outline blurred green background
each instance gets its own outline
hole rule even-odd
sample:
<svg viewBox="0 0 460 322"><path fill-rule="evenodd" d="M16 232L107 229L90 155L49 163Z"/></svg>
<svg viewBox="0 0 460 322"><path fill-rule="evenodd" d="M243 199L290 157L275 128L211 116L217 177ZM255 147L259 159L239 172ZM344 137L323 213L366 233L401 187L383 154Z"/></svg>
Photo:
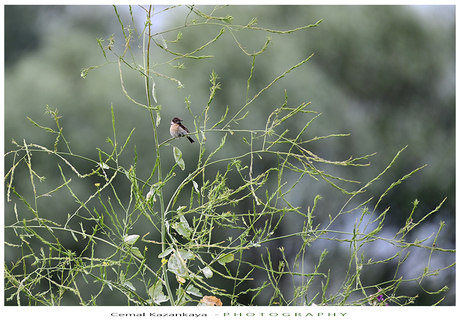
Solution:
<svg viewBox="0 0 460 322"><path fill-rule="evenodd" d="M257 17L258 26L278 30L287 30L324 20L316 27L284 35L248 30L235 33L248 53L260 50L269 35L272 40L267 50L257 58L249 96L253 95L290 67L314 53L311 60L291 73L258 98L251 113L240 125L263 129L269 112L283 104L285 89L292 107L311 101L310 109L323 114L311 124L306 134L310 137L349 132L351 136L311 142L306 148L321 157L331 160L343 160L377 152L368 168L326 168L335 175L366 182L382 171L401 148L408 146L391 170L368 189L362 200L374 196L375 202L390 184L420 166L428 166L390 192L379 206L379 212L391 207L385 223L385 234L390 238L403 226L416 198L421 202L412 218L419 220L447 197L442 209L406 238L414 240L425 238L436 232L441 220L447 223L436 246L455 249L455 7L451 6L228 6L215 11L218 16L232 15L234 24L246 25L253 17ZM5 6L5 153L15 148L11 141L33 143L53 147L55 136L37 128L28 121L27 116L46 127L54 124L44 106L59 110L61 125L74 153L98 160L98 148L111 150L105 138L112 136L110 105L114 107L118 139L122 142L136 128L129 145L121 160L127 169L133 162L135 145L138 156L137 177L148 179L156 156L152 146L152 125L146 111L128 100L121 89L117 64L111 64L90 71L85 79L79 76L81 69L106 62L95 39L114 35L118 52L124 47L121 29L112 6ZM192 111L198 115L205 106L209 95L209 79L212 69L219 75L221 86L212 104L211 119L217 121L228 105L231 114L245 104L246 84L252 60L239 49L230 33L226 32L219 40L199 53L214 56L204 60L184 60L186 69L175 69L167 64L155 70L178 79L186 86L179 91L175 83L163 78L155 78L157 100L163 108L159 142L169 138L169 119L179 115L192 130L193 123L184 103L186 97L190 98ZM288 201L304 210L312 206L314 197L319 194L323 197L315 212L318 222L327 221L329 214L335 215L348 198L327 185L304 180ZM439 276L424 279L422 286L432 292L447 284L450 290L438 296L425 296L416 282L405 284L400 293L421 294L416 305L431 305L445 295L442 305L455 305L455 267L441 272ZM308 265L314 265L323 248L330 252L323 267L331 267L331 292L340 285L340 267L336 261L348 258L348 246L325 242L312 248ZM189 52L215 37L222 27L216 26L182 28L182 41L168 46L174 52ZM40 206L49 213L43 217L60 222L77 208L74 199L53 197ZM36 172L47 177L40 189L49 190L63 183L57 165L37 154L34 165ZM183 24L188 11L184 6L155 15L153 28L158 31ZM136 72L123 67L124 84L131 97L145 104L144 81ZM416 249L408 260L407 269L397 273L405 278L418 277L429 254ZM185 139L176 144L183 150L187 169L177 175L185 177L198 158ZM370 283L392 278L395 268L391 262L366 277ZM117 8L126 23L141 31L145 16L139 8L133 7L138 23L133 25L126 6ZM432 258L430 268L444 267L456 260L453 253L441 253ZM94 192L94 180L81 180L73 186L78 196L87 196ZM388 257L393 250L378 244L366 250L374 260ZM338 230L351 230L358 214L351 214L336 223ZM5 225L14 222L13 202L5 203ZM294 220L285 222L280 231L287 234L303 223ZM80 160L72 160L81 173L88 173L93 166ZM242 140L227 141L226 154L238 150ZM28 181L27 169L18 169L15 182ZM292 122L285 125L296 134L306 123ZM156 48L151 60L158 62L165 60L164 53ZM6 249L5 262L15 261L20 255ZM118 180L119 192L129 192L128 181ZM209 144L218 144L221 135L209 136ZM12 157L5 157L5 172L12 166ZM110 299L100 301L100 305L117 303L112 294ZM162 35L165 39L175 40L176 31ZM269 167L267 159L259 161L260 170ZM214 7L201 6L202 12L211 13ZM167 151L166 163L173 162L171 153ZM255 276L254 284L259 285L264 278ZM251 206L241 203L240 208Z"/></svg>

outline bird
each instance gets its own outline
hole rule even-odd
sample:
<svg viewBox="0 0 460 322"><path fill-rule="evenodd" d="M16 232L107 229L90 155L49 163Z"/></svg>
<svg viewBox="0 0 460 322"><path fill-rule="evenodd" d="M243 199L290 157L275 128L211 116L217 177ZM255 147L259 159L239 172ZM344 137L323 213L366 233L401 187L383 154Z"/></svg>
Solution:
<svg viewBox="0 0 460 322"><path fill-rule="evenodd" d="M170 129L170 133L173 138L176 138L186 136L190 143L194 143L195 141L188 135L189 131L181 122L184 121L178 117L174 117L171 121Z"/></svg>

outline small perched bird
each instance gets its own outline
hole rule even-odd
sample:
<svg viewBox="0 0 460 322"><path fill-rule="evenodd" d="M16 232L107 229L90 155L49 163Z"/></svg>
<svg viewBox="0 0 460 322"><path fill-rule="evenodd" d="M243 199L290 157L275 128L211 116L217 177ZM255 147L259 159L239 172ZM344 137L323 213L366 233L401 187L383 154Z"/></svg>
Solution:
<svg viewBox="0 0 460 322"><path fill-rule="evenodd" d="M176 138L186 136L190 143L194 143L194 140L188 135L189 131L182 123L182 119L178 118L179 117L174 117L171 122L170 131L171 137Z"/></svg>

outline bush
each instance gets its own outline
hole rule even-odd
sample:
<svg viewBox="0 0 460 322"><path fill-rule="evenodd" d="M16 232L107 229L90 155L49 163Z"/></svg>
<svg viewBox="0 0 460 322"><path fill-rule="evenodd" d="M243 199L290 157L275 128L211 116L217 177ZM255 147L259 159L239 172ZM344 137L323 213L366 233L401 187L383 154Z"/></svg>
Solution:
<svg viewBox="0 0 460 322"><path fill-rule="evenodd" d="M117 65L122 89L131 104L130 108L141 108L150 121L152 130L151 141L155 156L147 177L138 176L138 155L135 145L129 162L124 158L135 129L122 139L117 135L119 120L112 105L111 116L113 135L107 139L110 149L93 146L98 152L97 158L73 152L59 121L59 110L47 107L47 113L53 118L54 126L41 125L30 119L33 125L55 136L54 143L49 146L24 141L6 155L11 165L5 176L8 203L13 203L14 222L6 225L6 248L10 258L18 258L5 266L6 304L15 305L277 305L406 305L414 303L418 294L400 294L400 285L423 280L453 266L430 268L432 259L437 253L454 251L435 246L445 224L440 221L438 231L422 239L411 240L408 235L441 207L443 203L417 221L412 220L419 201L415 200L404 226L397 232L386 231L384 226L389 210L379 211L378 207L388 193L424 167L417 168L387 187L376 200L371 197L362 198L368 187L388 172L405 148L401 149L387 167L365 183L335 175L335 169L345 167L369 167L372 154L340 161L326 160L307 149L308 143L340 139L348 134L315 135L309 127L321 114L308 109L311 103L290 104L287 89L280 106L269 109L256 108L259 97L272 90L284 78L307 63L311 56L293 64L252 95L251 86L256 63L272 41L269 36L259 50L250 53L239 40L239 32L262 32L279 35L299 32L318 27L321 21L286 31L256 27L256 18L243 25L232 24L233 17L208 14L194 6L187 6L183 25L154 33L152 27L153 7L144 8L147 19L141 32L125 24L122 17L114 7L123 34L124 44L117 47L114 35L107 40L97 39L106 63L81 70L82 77L90 77L93 69ZM222 86L215 71L209 72L210 93L203 110L192 108L190 96L184 99L189 115L184 121L196 142L192 147L185 139L159 139L166 128L161 105L157 105L157 79L167 79L182 88L183 84L178 78L156 71L166 65L179 70L184 68L183 61L208 59L213 55L201 54L225 34L230 32L236 46L251 60L244 94L245 102L236 110L227 108L220 114L212 103ZM317 204L324 202L319 194L307 209L297 206L296 198L303 198L306 178L331 186L346 199L334 215L317 214ZM186 53L174 51L172 44L182 41L182 30L200 30L209 26L218 26L219 32L207 42ZM414 249L428 254L426 264L410 279L398 275ZM145 102L135 98L125 86L123 67L136 73L144 80ZM388 279L371 282L364 276L391 263L395 265ZM36 170L35 164L46 164L51 174L58 173L50 188L44 175ZM328 261L329 246L338 243L344 266L335 258ZM66 217L61 213L58 204L73 200L76 204ZM371 255L375 247L391 249L393 253L373 259ZM348 216L355 219L351 230L341 228L339 222ZM253 117L264 122L263 129L244 121ZM195 164L183 153L190 154L191 148L198 155ZM289 131L289 121L302 126L298 132ZM164 55L152 56L153 47L160 48ZM167 57L164 62L152 61L152 57ZM439 294L448 288L444 287L428 294ZM130 7L130 20L137 20ZM142 65L136 59L137 54L142 54ZM170 7L159 13L179 8Z"/></svg>

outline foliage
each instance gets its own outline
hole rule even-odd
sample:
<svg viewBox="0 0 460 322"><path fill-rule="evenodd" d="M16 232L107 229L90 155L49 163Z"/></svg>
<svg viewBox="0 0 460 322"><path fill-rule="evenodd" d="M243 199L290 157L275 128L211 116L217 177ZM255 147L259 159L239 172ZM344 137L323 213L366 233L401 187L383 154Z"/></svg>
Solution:
<svg viewBox="0 0 460 322"><path fill-rule="evenodd" d="M379 214L377 208L388 193L424 167L417 168L389 186L372 205L372 198L357 202L357 197L389 171L405 148L376 176L364 184L335 175L330 169L337 167L368 167L371 154L340 161L326 160L305 148L310 143L343 138L346 134L314 135L309 126L321 115L309 109L309 102L291 106L286 90L283 104L265 113L265 128L249 128L241 125L254 109L259 97L292 72L307 63L311 56L293 64L252 95L250 90L256 62L272 42L268 36L260 49L250 53L239 39L239 33L255 31L279 35L302 32L319 26L322 21L284 31L258 27L256 18L243 25L232 24L233 16L217 16L218 7L208 14L194 6L187 6L183 24L160 32L152 32L152 19L155 15L180 8L174 6L155 13L152 7L145 7L146 20L141 31L127 24L114 6L123 36L124 44L118 47L115 36L97 41L106 62L81 70L81 76L90 78L93 69L117 65L122 91L135 108L141 108L150 120L155 158L148 178L139 177L136 148L130 165L122 161L135 129L122 139L117 135L119 120L111 107L112 135L108 140L110 151L97 147L98 159L73 152L61 125L57 109L46 108L55 123L51 128L29 119L33 125L54 135L54 145L49 147L23 141L5 155L14 159L5 177L8 202L14 202L15 222L5 227L15 235L6 241L6 246L19 255L14 263L5 263L6 303L37 305L102 305L102 297L118 291L125 304L134 305L324 305L406 305L414 303L417 295L399 294L400 284L423 280L453 266L431 268L431 258L435 253L455 251L435 246L444 225L441 221L437 233L420 240L410 240L409 233L440 209L443 203L417 221L412 220L419 201L413 201L413 208L402 228L390 238L385 232L384 224L389 208ZM203 53L226 33L230 33L237 47L250 59L244 104L237 110L226 109L222 115L217 116L212 104L221 87L217 73L213 71L209 75L210 91L206 106L198 113L191 106L189 96L184 100L190 115L186 120L197 143L185 149L199 151L196 165L190 166L179 146L184 140L170 139L160 142L158 131L162 131L162 106L157 104L157 79L166 79L181 89L184 85L179 79L157 70L164 67L183 69L186 61L208 59L213 56ZM317 220L316 207L322 198L317 194L312 206L305 210L293 204L289 196L299 193L298 184L307 178L326 183L348 198L341 208L325 223ZM330 290L331 268L323 266L328 254L327 248L321 251L313 270L308 270L307 255L322 240L346 245L348 262L343 279L335 290ZM219 32L207 42L186 53L175 51L174 44L182 40L184 29L212 26L219 26ZM411 254L411 249L421 249L429 253L428 262L415 278L404 278L397 273ZM42 207L42 200L51 197L55 203L61 198L72 198L76 203L74 211L57 222L47 218L49 209ZM36 157L56 166L53 171L59 171L61 182L52 188L44 190L45 176L34 171ZM140 100L131 95L123 80L124 68L139 74L144 80L145 98ZM390 262L396 262L396 269L389 279L373 284L363 282L362 274ZM365 248L374 243L384 243L397 248L393 254L375 261ZM338 219L353 213L360 214L351 231L337 230L334 225ZM293 119L304 127L295 134L282 127L286 122ZM288 234L281 229L281 222L294 221L303 223ZM75 191L74 182L83 180L93 183L92 190ZM16 173L28 172L29 187L17 184ZM160 49L166 58L152 62L153 48ZM260 285L252 285L254 275L266 274L266 281ZM73 165L76 159L90 164L85 172ZM229 141L238 142L238 151L226 149ZM281 286L289 277L293 288L288 292ZM70 235L78 247L62 242ZM134 26L136 19L130 6L130 18ZM428 294L439 294L448 288L444 287ZM174 163L164 162L168 155L173 157ZM316 282L322 284L318 292L313 286ZM122 191L119 182L130 188ZM273 190L268 182L277 182ZM140 44L139 50L133 47L134 42Z"/></svg>

